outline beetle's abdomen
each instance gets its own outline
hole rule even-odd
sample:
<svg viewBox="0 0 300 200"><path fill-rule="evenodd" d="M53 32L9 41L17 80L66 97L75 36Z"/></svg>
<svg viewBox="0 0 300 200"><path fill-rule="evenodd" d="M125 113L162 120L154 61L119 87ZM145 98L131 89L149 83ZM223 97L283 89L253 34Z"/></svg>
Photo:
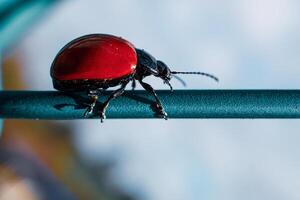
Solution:
<svg viewBox="0 0 300 200"><path fill-rule="evenodd" d="M53 79L60 80L107 80L120 78L134 73L137 63L137 55L134 46L129 42L121 38L110 35L100 34L94 34L81 37L72 41L64 47L56 57L51 68L51 75Z"/></svg>

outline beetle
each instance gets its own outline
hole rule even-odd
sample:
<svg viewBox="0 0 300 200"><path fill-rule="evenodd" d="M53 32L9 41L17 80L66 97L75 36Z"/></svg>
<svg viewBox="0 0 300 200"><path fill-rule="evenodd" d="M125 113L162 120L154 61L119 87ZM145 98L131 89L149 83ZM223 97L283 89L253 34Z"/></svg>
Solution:
<svg viewBox="0 0 300 200"><path fill-rule="evenodd" d="M206 76L218 81L218 78L210 74L201 72L182 72L172 71L163 61L157 60L150 54L144 50L136 48L132 43L120 37L106 34L89 34L73 40L63 47L56 56L51 66L50 72L52 79L54 88L61 91L86 91L90 101L83 116L87 117L93 113L96 103L101 92L111 87L120 86L120 88L114 90L103 104L100 110L100 116L101 122L106 118L105 113L110 101L123 94L125 88L131 80L133 90L136 85L137 80L145 90L153 95L155 99L158 112L162 118L167 119L167 115L159 98L155 91L151 85L143 81L144 78L152 75L162 79L164 83L168 85L172 91L173 89L170 83L171 78L174 77L184 83L176 74L196 74Z"/></svg>

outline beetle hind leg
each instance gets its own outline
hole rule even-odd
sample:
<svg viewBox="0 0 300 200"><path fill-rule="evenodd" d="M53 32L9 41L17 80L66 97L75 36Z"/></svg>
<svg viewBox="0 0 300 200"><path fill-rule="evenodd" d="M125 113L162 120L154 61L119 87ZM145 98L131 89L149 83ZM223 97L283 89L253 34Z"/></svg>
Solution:
<svg viewBox="0 0 300 200"><path fill-rule="evenodd" d="M84 113L84 117L88 117L89 115L93 113L94 108L98 99L98 92L96 91L88 91L88 96L90 97L91 101L88 105L87 103L87 107L85 112Z"/></svg>

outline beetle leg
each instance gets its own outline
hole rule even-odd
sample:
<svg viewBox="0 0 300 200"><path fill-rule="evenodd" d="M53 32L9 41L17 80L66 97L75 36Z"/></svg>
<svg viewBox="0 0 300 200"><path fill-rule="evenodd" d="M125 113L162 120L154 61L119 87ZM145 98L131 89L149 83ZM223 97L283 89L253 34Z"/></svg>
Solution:
<svg viewBox="0 0 300 200"><path fill-rule="evenodd" d="M111 94L105 102L104 102L102 107L100 111L100 114L101 124L103 121L106 117L105 113L110 101L122 95L124 91L127 84L128 84L128 80L127 82L123 83L120 88L112 92Z"/></svg>
<svg viewBox="0 0 300 200"><path fill-rule="evenodd" d="M132 81L132 90L135 90L136 86L136 80L134 78Z"/></svg>
<svg viewBox="0 0 300 200"><path fill-rule="evenodd" d="M90 91L89 90L88 95L91 99L93 101L89 104L88 105L84 114L84 117L87 117L88 115L93 113L93 110L95 106L98 99L98 95L97 91Z"/></svg>
<svg viewBox="0 0 300 200"><path fill-rule="evenodd" d="M152 87L152 86L146 83L141 80L139 80L140 83L145 90L150 93L155 97L156 101L156 106L159 112L166 121L168 118L168 116L163 107L162 104L155 91Z"/></svg>
<svg viewBox="0 0 300 200"><path fill-rule="evenodd" d="M173 88L171 84L168 80L164 81L164 83L168 85L170 88L171 92L173 92Z"/></svg>

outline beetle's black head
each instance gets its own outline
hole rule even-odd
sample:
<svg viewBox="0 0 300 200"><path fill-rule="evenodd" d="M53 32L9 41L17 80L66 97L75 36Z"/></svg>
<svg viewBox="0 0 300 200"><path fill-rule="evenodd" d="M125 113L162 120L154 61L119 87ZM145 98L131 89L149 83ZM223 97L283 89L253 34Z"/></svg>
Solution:
<svg viewBox="0 0 300 200"><path fill-rule="evenodd" d="M171 71L169 67L163 62L159 60L156 60L152 55L145 51L144 50L136 49L137 54L138 56L138 60L137 77L138 77L142 78L151 75L153 75L160 78L164 81L164 83L169 85L169 86L172 91L172 85L171 87L170 81L173 77L180 81L184 86L186 85L184 81L175 74L194 74L206 76L215 80L216 81L218 81L218 78L210 74L202 72L183 72Z"/></svg>
<svg viewBox="0 0 300 200"><path fill-rule="evenodd" d="M169 81L171 80L172 74L170 68L163 62L159 60L157 62L158 75L157 76L161 78L165 81Z"/></svg>
<svg viewBox="0 0 300 200"><path fill-rule="evenodd" d="M163 79L164 83L169 85L172 91L172 85L171 87L170 81L172 77L172 73L169 67L163 62L159 60L157 62L158 75L155 76L162 78L160 79Z"/></svg>

